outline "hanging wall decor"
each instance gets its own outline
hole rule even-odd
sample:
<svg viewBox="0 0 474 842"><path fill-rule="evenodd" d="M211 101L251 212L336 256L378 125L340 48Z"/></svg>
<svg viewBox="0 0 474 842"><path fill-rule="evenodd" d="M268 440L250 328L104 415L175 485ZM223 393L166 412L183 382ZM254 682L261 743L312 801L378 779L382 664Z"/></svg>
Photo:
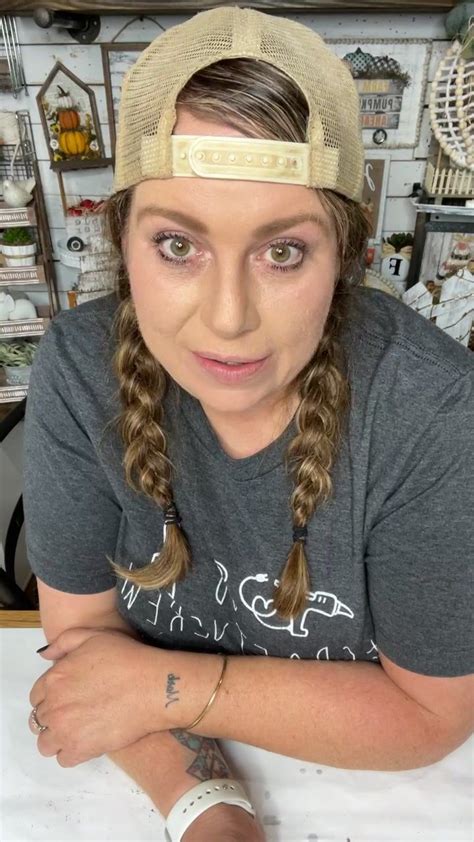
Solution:
<svg viewBox="0 0 474 842"><path fill-rule="evenodd" d="M359 94L364 145L368 148L415 147L418 142L431 46L430 39L407 39L401 40L379 39L366 39L355 41L351 39L329 39L325 41L341 59L345 61L355 81Z"/></svg>
<svg viewBox="0 0 474 842"><path fill-rule="evenodd" d="M441 286L433 285L433 281L426 285L419 281L403 293L402 300L409 306L432 321L452 337L471 350L474 350L474 274L465 268L460 270L446 279Z"/></svg>
<svg viewBox="0 0 474 842"><path fill-rule="evenodd" d="M441 286L447 279L461 270L467 269L474 274L474 222L470 226L465 224L461 227L471 230L445 231L427 231L421 266L418 280L425 284L430 291L434 292L436 286Z"/></svg>
<svg viewBox="0 0 474 842"><path fill-rule="evenodd" d="M474 334L472 329L474 314L474 224L461 222L455 231L451 222L445 222L445 230L428 231L424 245L421 269L417 277L417 282L403 293L403 301L431 320L455 339L474 350ZM437 223L441 228L443 223Z"/></svg>
<svg viewBox="0 0 474 842"><path fill-rule="evenodd" d="M379 243L381 239L390 161L389 153L376 151L366 154L364 166L364 184L362 200L362 205L370 221L370 229L369 240Z"/></svg>
<svg viewBox="0 0 474 842"><path fill-rule="evenodd" d="M474 95L474 54L471 49L471 44L474 49L474 23L468 32L466 44L456 40L451 44L437 69L431 88L429 107L431 124L435 137L444 153L448 156L456 166L474 172Z"/></svg>
<svg viewBox="0 0 474 842"><path fill-rule="evenodd" d="M466 200L474 198L474 168L458 167L453 161L442 149L435 137L431 138L424 179L424 189L427 196L436 198L439 203L444 197L458 200L456 204L464 205Z"/></svg>
<svg viewBox="0 0 474 842"><path fill-rule="evenodd" d="M106 158L97 111L94 92L58 60L40 90L36 98L50 156L52 170L60 170L107 166L110 160Z"/></svg>

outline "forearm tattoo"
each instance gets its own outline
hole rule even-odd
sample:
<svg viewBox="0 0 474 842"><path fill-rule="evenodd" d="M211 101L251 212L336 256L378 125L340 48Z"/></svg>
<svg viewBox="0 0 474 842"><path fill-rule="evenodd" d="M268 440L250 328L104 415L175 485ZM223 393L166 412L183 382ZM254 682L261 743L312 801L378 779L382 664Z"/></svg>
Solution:
<svg viewBox="0 0 474 842"><path fill-rule="evenodd" d="M167 707L174 702L179 701L179 690L176 682L179 681L180 677L170 672L167 677L166 691L166 695L167 701L164 707Z"/></svg>
<svg viewBox="0 0 474 842"><path fill-rule="evenodd" d="M217 745L216 741L210 738L202 737L180 729L173 729L169 731L183 746L194 752L196 756L186 771L191 775L202 781L208 780L214 778L227 778L231 777L231 772Z"/></svg>

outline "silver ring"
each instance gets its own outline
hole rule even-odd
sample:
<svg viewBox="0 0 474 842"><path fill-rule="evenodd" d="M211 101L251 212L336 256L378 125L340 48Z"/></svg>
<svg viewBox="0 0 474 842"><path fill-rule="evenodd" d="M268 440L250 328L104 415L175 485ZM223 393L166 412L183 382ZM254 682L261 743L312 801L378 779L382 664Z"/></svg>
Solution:
<svg viewBox="0 0 474 842"><path fill-rule="evenodd" d="M38 721L36 717L36 713L39 706L35 706L32 711L31 716L34 727L36 727L40 733L47 729L48 726L41 725Z"/></svg>

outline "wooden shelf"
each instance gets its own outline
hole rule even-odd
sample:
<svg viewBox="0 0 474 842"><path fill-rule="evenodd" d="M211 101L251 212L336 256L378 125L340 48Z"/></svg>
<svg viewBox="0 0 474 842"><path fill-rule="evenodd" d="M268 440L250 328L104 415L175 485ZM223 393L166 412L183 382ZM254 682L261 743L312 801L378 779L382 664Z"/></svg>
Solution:
<svg viewBox="0 0 474 842"><path fill-rule="evenodd" d="M46 317L39 317L34 319L0 321L0 339L30 336L38 336L44 334L50 319Z"/></svg>
<svg viewBox="0 0 474 842"><path fill-rule="evenodd" d="M107 168L113 164L113 159L111 156L110 158L88 159L73 158L69 160L65 161L52 162L50 166L53 171L59 172L95 168Z"/></svg>
<svg viewBox="0 0 474 842"><path fill-rule="evenodd" d="M19 226L36 226L37 224L35 209L33 205L27 207L13 208L5 204L5 202L0 202L0 228L7 228Z"/></svg>
<svg viewBox="0 0 474 842"><path fill-rule="evenodd" d="M28 385L21 385L17 386L13 385L3 385L0 382L0 404L18 403L26 397L28 393Z"/></svg>
<svg viewBox="0 0 474 842"><path fill-rule="evenodd" d="M44 266L41 256L35 266L22 266L16 268L0 265L0 286L6 286L44 284L46 282L45 275Z"/></svg>

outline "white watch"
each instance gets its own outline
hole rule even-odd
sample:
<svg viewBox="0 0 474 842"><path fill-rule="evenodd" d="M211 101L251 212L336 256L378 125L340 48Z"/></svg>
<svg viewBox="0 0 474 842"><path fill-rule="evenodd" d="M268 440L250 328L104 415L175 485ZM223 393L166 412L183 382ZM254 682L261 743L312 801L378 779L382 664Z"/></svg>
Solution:
<svg viewBox="0 0 474 842"><path fill-rule="evenodd" d="M206 810L215 804L222 803L239 806L255 817L255 812L241 783L233 779L224 778L222 779L213 779L202 782L187 792L175 803L166 819L165 838L167 842L181 842L182 837L191 823Z"/></svg>

